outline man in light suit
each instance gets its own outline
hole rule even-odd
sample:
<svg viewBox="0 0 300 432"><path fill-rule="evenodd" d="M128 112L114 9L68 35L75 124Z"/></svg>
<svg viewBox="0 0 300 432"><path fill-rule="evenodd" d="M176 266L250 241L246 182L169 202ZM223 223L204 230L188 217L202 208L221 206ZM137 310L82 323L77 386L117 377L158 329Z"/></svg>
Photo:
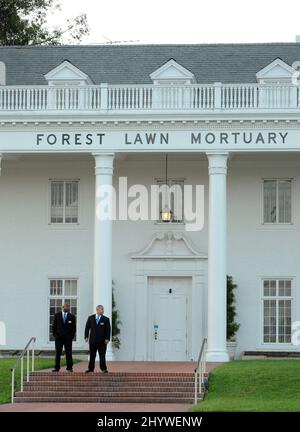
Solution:
<svg viewBox="0 0 300 432"><path fill-rule="evenodd" d="M110 334L111 330L109 318L103 315L104 311L104 307L101 305L96 306L96 314L89 316L86 324L85 331L85 338L86 342L89 342L90 356L89 364L86 373L93 372L95 367L95 360L97 352L98 351L100 359L100 368L103 373L107 373L106 359L105 358L107 346L110 340Z"/></svg>
<svg viewBox="0 0 300 432"><path fill-rule="evenodd" d="M52 372L58 372L60 369L60 360L62 352L63 346L65 349L66 359L67 365L67 369L69 372L73 372L72 345L72 341L75 336L76 330L76 319L74 315L69 312L70 308L70 304L63 304L62 311L55 314L53 323L52 328L53 335L55 339L56 358L55 359L55 367Z"/></svg>

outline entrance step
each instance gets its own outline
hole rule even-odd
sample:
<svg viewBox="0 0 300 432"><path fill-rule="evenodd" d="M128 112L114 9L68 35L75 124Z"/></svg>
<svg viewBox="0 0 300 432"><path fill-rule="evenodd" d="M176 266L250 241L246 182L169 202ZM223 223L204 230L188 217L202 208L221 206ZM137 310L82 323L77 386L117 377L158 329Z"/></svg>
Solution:
<svg viewBox="0 0 300 432"><path fill-rule="evenodd" d="M133 403L193 403L194 399L194 373L151 373L113 372L108 374L94 373L86 374L82 372L67 373L35 372L30 374L30 379L29 383L25 383L23 392L17 392L15 396L15 402L95 402L118 403L122 402ZM204 396L202 392L198 397L199 401Z"/></svg>

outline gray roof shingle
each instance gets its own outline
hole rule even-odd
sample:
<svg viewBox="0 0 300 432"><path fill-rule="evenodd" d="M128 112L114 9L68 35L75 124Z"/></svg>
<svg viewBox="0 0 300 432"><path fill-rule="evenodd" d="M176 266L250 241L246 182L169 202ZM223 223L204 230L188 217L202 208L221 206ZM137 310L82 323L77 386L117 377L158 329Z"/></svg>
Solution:
<svg viewBox="0 0 300 432"><path fill-rule="evenodd" d="M224 83L251 82L256 82L255 73L278 57L290 65L296 60L300 60L300 43L263 43L259 44L235 44L171 45L103 45L45 46L0 46L0 61L5 62L7 74L7 85L17 85L46 84L44 75L65 60L69 61L89 76L95 84L106 82L112 84L136 84L151 83L149 74L155 70L171 58L175 60L194 74L198 83L209 83L219 81Z"/></svg>

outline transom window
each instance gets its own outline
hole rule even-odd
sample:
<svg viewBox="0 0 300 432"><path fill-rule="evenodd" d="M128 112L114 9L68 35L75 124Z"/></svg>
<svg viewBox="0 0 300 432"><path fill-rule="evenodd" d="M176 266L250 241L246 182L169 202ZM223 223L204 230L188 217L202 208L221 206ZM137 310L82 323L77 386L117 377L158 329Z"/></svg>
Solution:
<svg viewBox="0 0 300 432"><path fill-rule="evenodd" d="M287 223L287 224L292 222L291 214L292 188L292 179L265 179L263 182L263 219L264 223Z"/></svg>
<svg viewBox="0 0 300 432"><path fill-rule="evenodd" d="M292 315L291 311L292 303L292 283L291 279L263 279L263 318L264 322L263 333L263 339L264 343L291 343L291 325Z"/></svg>
<svg viewBox="0 0 300 432"><path fill-rule="evenodd" d="M184 200L184 180L172 179L168 179L167 188L166 185L166 180L161 179L157 179L157 184L159 187L158 197L159 219L162 223L161 213L164 209L167 204L172 213L172 218L170 222L177 223L183 222L184 218L184 206L183 208Z"/></svg>
<svg viewBox="0 0 300 432"><path fill-rule="evenodd" d="M49 282L49 342L54 340L52 333L52 327L54 316L56 313L61 311L61 308L64 303L70 304L70 311L73 315L77 316L78 301L78 279L50 279ZM76 335L74 339L76 341Z"/></svg>
<svg viewBox="0 0 300 432"><path fill-rule="evenodd" d="M67 224L78 223L78 187L79 183L78 180L51 180L51 203L50 220L51 224Z"/></svg>

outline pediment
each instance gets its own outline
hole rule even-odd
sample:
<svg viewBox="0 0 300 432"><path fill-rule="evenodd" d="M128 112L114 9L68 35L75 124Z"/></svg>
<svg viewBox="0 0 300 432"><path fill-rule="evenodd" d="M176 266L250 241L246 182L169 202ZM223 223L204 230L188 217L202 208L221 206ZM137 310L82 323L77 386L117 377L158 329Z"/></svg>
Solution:
<svg viewBox="0 0 300 432"><path fill-rule="evenodd" d="M79 81L83 83L90 84L92 83L88 75L79 69L67 60L65 60L55 68L51 70L44 76L47 81Z"/></svg>
<svg viewBox="0 0 300 432"><path fill-rule="evenodd" d="M256 75L258 81L282 80L283 81L291 81L293 77L298 76L298 72L292 67L283 61L279 58L277 58L268 65L259 71Z"/></svg>
<svg viewBox="0 0 300 432"><path fill-rule="evenodd" d="M166 232L157 232L151 239L144 249L130 256L135 259L164 259L168 258L173 259L206 259L207 255L200 252L195 249L191 244L191 243L182 232L172 231Z"/></svg>
<svg viewBox="0 0 300 432"><path fill-rule="evenodd" d="M156 70L150 74L150 78L156 83L164 82L165 81L170 82L170 81L190 83L195 82L194 74L184 67L178 63L174 59L170 59L169 61L164 64Z"/></svg>

